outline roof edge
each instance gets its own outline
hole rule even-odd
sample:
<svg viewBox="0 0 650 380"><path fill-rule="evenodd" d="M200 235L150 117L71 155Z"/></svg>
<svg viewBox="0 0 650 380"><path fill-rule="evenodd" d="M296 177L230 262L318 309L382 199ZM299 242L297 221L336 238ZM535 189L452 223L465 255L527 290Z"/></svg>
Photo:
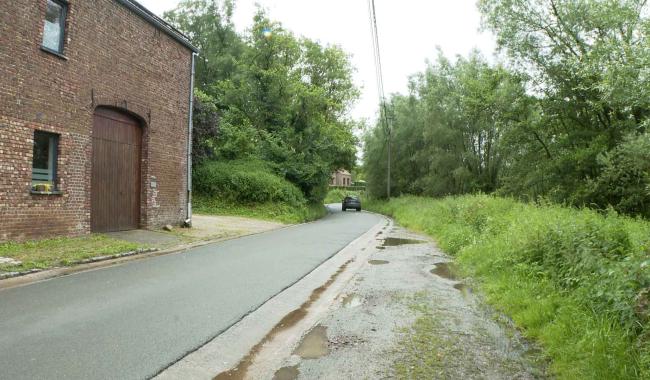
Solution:
<svg viewBox="0 0 650 380"><path fill-rule="evenodd" d="M120 4L132 11L157 28L162 31L181 44L196 54L200 51L191 43L188 38L182 33L165 21L134 0L115 0Z"/></svg>

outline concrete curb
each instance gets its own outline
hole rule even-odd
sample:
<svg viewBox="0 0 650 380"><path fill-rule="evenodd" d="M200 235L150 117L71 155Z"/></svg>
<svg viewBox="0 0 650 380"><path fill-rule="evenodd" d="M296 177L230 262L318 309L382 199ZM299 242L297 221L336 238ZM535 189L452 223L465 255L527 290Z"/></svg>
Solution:
<svg viewBox="0 0 650 380"><path fill-rule="evenodd" d="M132 251L110 255L98 256L82 260L70 262L70 266L80 265L84 264L93 263L115 259L125 257L133 256L141 254L154 252L160 250L157 248L148 248L144 249L139 249ZM0 280L3 280L27 275L42 272L59 269L57 266L53 268L43 269L33 269L25 271L17 272L8 272L0 274Z"/></svg>

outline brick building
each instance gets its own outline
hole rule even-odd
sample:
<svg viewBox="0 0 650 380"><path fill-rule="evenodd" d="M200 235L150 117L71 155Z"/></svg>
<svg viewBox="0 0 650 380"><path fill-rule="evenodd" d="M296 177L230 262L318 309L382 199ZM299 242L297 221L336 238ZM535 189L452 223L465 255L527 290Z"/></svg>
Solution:
<svg viewBox="0 0 650 380"><path fill-rule="evenodd" d="M352 178L351 173L344 169L339 169L331 175L330 181L330 185L333 186L351 186L352 184Z"/></svg>
<svg viewBox="0 0 650 380"><path fill-rule="evenodd" d="M0 2L0 142L0 240L21 240L56 235L73 235L139 228L153 228L166 224L178 225L191 217L190 188L191 94L195 48L178 32L133 0L14 0Z"/></svg>

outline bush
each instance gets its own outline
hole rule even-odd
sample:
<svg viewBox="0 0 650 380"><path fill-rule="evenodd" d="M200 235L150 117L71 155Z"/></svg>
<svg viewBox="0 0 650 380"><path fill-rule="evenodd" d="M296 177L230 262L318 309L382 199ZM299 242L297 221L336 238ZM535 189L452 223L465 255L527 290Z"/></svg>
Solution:
<svg viewBox="0 0 650 380"><path fill-rule="evenodd" d="M648 256L650 244L650 223L621 216L614 212L604 215L588 209L579 210L544 204L530 205L499 197L477 195L445 198L438 200L416 197L403 197L386 202L366 201L366 207L391 215L403 225L431 234L445 251L455 256L464 273L475 278L491 303L512 317L529 337L539 339L552 362L551 369L560 378L586 378L605 379L648 378L650 374L650 260Z"/></svg>
<svg viewBox="0 0 650 380"><path fill-rule="evenodd" d="M631 137L611 151L598 157L598 162L603 170L596 180L590 182L594 193L592 196L597 203L612 206L621 213L650 217L650 133Z"/></svg>
<svg viewBox="0 0 650 380"><path fill-rule="evenodd" d="M346 190L338 188L333 188L335 189L330 189L324 201L325 204L334 203L341 203L344 198L349 195L355 195L359 196L363 193L362 191Z"/></svg>
<svg viewBox="0 0 650 380"><path fill-rule="evenodd" d="M300 223L319 219L327 214L326 208L322 205L310 203L302 206L292 206L285 203L274 202L251 204L242 204L229 202L214 198L201 195L196 195L193 199L193 206L196 213L204 214L225 215L231 215L270 220L277 221L284 223Z"/></svg>
<svg viewBox="0 0 650 380"><path fill-rule="evenodd" d="M232 161L207 161L193 171L194 196L193 201L194 210L199 213L226 215L235 215L274 220L286 223L298 223L317 219L325 215L327 211L322 204L308 203L301 192L295 185L275 174L265 162L254 160L236 160Z"/></svg>
<svg viewBox="0 0 650 380"><path fill-rule="evenodd" d="M239 160L235 161L209 161L193 170L193 188L197 195L213 198L232 203L251 204L256 204L274 202L283 203L293 206L303 206L306 202L304 196L296 186L275 174L264 162L253 160Z"/></svg>

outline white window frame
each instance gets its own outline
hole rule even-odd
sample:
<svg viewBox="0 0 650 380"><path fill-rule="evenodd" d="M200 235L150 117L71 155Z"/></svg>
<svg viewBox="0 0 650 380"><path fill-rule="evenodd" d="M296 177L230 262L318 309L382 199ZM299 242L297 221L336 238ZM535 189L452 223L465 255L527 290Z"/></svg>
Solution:
<svg viewBox="0 0 650 380"><path fill-rule="evenodd" d="M49 137L48 142L49 143L48 150L48 169L34 168L32 162L32 184L51 184L54 188L56 185L56 176L58 152L58 145L59 135L52 133L38 130L34 130L34 139L37 133L41 133Z"/></svg>
<svg viewBox="0 0 650 380"><path fill-rule="evenodd" d="M59 33L59 43L57 49L53 49L49 47L45 46L45 41L46 29L45 24L46 22L44 18L43 29L43 39L41 43L41 48L46 51L59 55L62 55L64 50L66 30L66 25L68 10L68 2L65 0L46 0L46 7L49 2L55 3L61 7L61 21Z"/></svg>

